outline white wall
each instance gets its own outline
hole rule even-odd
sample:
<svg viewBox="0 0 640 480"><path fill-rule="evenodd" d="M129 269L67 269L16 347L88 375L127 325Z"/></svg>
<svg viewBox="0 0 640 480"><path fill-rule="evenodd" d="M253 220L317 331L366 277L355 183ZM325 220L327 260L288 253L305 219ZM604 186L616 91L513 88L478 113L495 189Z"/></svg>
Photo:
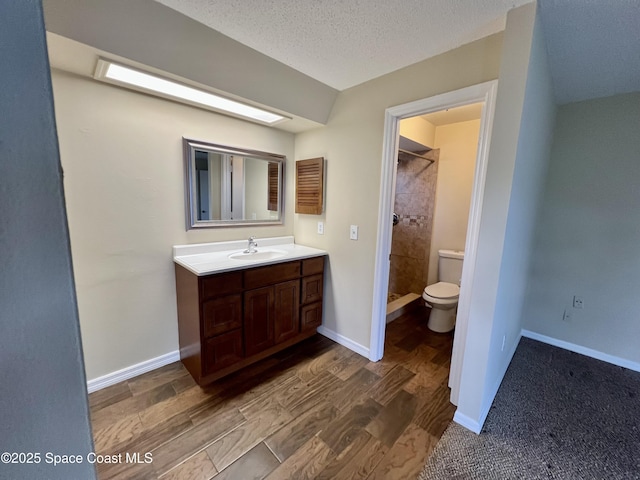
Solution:
<svg viewBox="0 0 640 480"><path fill-rule="evenodd" d="M528 330L640 364L638 341L640 337L640 298L637 288L640 283L640 145L640 92L559 106L549 174L547 178L543 206L536 227L536 237L525 314L524 327ZM580 310L571 308L574 295L584 296L584 308ZM574 314L570 322L561 321L565 307Z"/></svg>
<svg viewBox="0 0 640 480"><path fill-rule="evenodd" d="M487 173L468 330L462 373L459 403L455 419L479 431L482 425L520 338L522 312L535 220L547 167L555 117L555 107L543 33L536 12L536 4L532 3L510 11L507 18L505 39Z"/></svg>
<svg viewBox="0 0 640 480"><path fill-rule="evenodd" d="M419 116L405 119L402 120L399 125L399 129L400 135L426 146L434 148L436 128L432 123L421 117Z"/></svg>
<svg viewBox="0 0 640 480"><path fill-rule="evenodd" d="M326 285L324 327L359 345L365 350L369 348L372 317L374 265L381 175L384 112L386 108L495 79L498 74L502 35L494 35L433 58L344 91L339 94L326 126L296 135L295 144L296 159L324 156L327 160L326 195L326 211L322 216L296 215L295 230L296 241L330 251ZM359 241L349 240L349 224L359 224ZM325 235L317 235L317 220L325 221Z"/></svg>
<svg viewBox="0 0 640 480"><path fill-rule="evenodd" d="M288 168L285 224L280 226L213 229L185 232L185 212L182 137L283 154L292 162L294 135L103 84L59 71L53 71L53 86L75 277L87 375L91 379L176 350L178 346L174 275L171 251L171 245L248 238L251 234L259 237L289 235L293 234L293 168Z"/></svg>
<svg viewBox="0 0 640 480"><path fill-rule="evenodd" d="M437 185L432 238L429 259L429 267L428 284L437 282L438 256L438 250L445 249L464 250L465 244L472 189L473 185L480 127L480 119L443 125L435 127L434 148L439 149Z"/></svg>

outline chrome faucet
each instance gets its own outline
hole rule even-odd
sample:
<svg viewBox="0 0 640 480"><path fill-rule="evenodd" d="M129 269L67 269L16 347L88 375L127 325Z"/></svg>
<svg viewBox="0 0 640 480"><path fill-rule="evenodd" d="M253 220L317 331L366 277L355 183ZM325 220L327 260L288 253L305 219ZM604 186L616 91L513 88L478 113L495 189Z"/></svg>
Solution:
<svg viewBox="0 0 640 480"><path fill-rule="evenodd" d="M258 245L256 241L255 243L255 237L251 236L250 236L248 240L248 248L242 253L247 253L249 254L256 253L256 248Z"/></svg>

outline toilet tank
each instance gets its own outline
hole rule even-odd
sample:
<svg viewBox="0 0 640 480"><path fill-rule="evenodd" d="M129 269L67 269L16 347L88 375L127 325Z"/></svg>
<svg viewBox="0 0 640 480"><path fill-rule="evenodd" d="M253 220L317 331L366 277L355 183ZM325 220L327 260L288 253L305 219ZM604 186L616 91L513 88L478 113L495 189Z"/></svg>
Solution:
<svg viewBox="0 0 640 480"><path fill-rule="evenodd" d="M439 250L438 253L439 257L438 266L438 281L452 283L459 285L461 280L464 256L464 251L448 250Z"/></svg>

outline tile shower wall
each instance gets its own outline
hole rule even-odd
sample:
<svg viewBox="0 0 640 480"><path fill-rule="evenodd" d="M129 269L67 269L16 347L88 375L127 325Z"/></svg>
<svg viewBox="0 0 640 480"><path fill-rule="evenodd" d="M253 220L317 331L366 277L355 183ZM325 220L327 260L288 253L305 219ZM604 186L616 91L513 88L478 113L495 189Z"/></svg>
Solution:
<svg viewBox="0 0 640 480"><path fill-rule="evenodd" d="M432 163L424 159L403 154L399 155L397 171L395 202L394 211L399 217L399 223L393 227L389 283L389 292L402 295L410 293L421 294L427 283L434 210L435 205L439 150L432 150L424 155L437 161Z"/></svg>

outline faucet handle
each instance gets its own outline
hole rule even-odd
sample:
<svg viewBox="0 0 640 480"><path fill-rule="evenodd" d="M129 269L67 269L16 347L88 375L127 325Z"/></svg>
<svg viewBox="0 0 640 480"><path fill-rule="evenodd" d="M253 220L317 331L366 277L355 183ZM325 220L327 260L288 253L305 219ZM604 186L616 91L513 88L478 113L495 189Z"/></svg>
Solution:
<svg viewBox="0 0 640 480"><path fill-rule="evenodd" d="M248 239L249 242L254 242L255 238L254 236L250 236Z"/></svg>

